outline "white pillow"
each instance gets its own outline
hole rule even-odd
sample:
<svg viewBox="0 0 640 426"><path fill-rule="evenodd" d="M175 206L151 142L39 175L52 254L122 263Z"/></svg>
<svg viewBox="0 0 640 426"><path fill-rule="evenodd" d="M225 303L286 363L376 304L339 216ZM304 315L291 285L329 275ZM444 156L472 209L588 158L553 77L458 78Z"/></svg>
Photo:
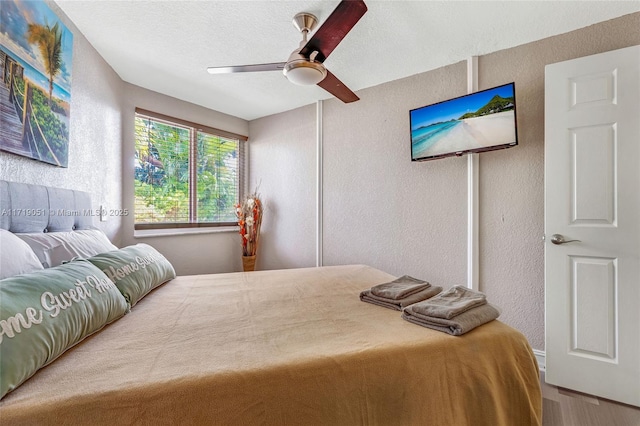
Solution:
<svg viewBox="0 0 640 426"><path fill-rule="evenodd" d="M33 251L28 245L14 234L4 229L0 229L0 279L2 279L17 275L24 274L43 269L43 267Z"/></svg>
<svg viewBox="0 0 640 426"><path fill-rule="evenodd" d="M118 249L111 243L106 235L101 230L95 229L90 230L84 230L64 232L38 233L15 234L29 245L39 260L45 268L57 266L76 257L88 258L98 254Z"/></svg>

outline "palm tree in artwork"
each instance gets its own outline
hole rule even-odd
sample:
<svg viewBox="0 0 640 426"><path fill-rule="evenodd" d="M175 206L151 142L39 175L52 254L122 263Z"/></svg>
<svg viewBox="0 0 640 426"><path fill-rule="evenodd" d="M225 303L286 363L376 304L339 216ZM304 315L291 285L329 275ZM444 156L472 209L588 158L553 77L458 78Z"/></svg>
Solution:
<svg viewBox="0 0 640 426"><path fill-rule="evenodd" d="M53 86L53 82L55 77L60 71L62 64L62 30L57 22L52 28L47 22L45 25L35 24L28 24L27 41L31 44L37 44L44 61L45 70L49 78L49 107L51 106Z"/></svg>

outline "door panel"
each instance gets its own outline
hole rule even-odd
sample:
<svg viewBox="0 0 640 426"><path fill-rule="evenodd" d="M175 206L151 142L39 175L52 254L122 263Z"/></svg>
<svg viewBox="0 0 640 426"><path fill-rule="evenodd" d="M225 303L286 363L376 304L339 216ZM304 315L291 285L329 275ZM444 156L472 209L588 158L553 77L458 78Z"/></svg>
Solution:
<svg viewBox="0 0 640 426"><path fill-rule="evenodd" d="M552 384L635 405L640 405L640 46L624 49L550 65L545 70L545 274L546 379ZM566 240L578 240L558 245L552 243L551 234L560 234Z"/></svg>
<svg viewBox="0 0 640 426"><path fill-rule="evenodd" d="M613 225L615 221L616 199L616 178L617 174L615 158L616 144L615 124L605 124L571 129L572 149L571 157L572 169L572 225Z"/></svg>
<svg viewBox="0 0 640 426"><path fill-rule="evenodd" d="M609 72L588 74L584 76L574 78L570 78L571 96L571 109L582 108L588 108L600 106L616 104L617 74L617 69Z"/></svg>
<svg viewBox="0 0 640 426"><path fill-rule="evenodd" d="M616 276L616 259L571 256L572 265L571 290L571 313L570 317L571 331L571 345L569 353L573 355L593 357L609 361L616 359L616 336L617 332L616 323L617 316L615 299L617 283Z"/></svg>

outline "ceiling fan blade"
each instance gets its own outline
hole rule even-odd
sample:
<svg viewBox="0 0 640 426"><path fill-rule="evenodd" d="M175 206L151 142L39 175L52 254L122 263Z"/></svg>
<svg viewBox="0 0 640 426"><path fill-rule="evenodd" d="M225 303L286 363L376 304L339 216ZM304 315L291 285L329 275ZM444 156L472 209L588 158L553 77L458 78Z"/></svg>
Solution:
<svg viewBox="0 0 640 426"><path fill-rule="evenodd" d="M361 18L367 10L367 7L363 1L359 0L342 0L331 14L301 50L300 53L308 58L311 53L315 51L319 52L315 59L317 62L324 62L329 55Z"/></svg>
<svg viewBox="0 0 640 426"><path fill-rule="evenodd" d="M273 71L282 71L286 63L284 62L277 63L258 64L250 65L233 66L215 67L210 67L206 70L211 74L224 74L231 73L250 72Z"/></svg>
<svg viewBox="0 0 640 426"><path fill-rule="evenodd" d="M336 77L331 72L327 70L327 75L321 82L316 84L331 94L345 103L353 102L359 100L359 97L346 86Z"/></svg>

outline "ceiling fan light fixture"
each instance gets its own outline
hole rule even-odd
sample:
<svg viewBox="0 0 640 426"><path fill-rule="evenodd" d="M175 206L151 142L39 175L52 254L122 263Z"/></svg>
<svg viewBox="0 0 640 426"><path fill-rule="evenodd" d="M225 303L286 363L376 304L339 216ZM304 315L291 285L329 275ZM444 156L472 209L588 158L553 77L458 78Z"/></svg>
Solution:
<svg viewBox="0 0 640 426"><path fill-rule="evenodd" d="M320 62L312 62L304 60L297 61L291 61L286 64L283 72L287 79L293 83L299 85L315 85L324 80L327 74L326 68Z"/></svg>

